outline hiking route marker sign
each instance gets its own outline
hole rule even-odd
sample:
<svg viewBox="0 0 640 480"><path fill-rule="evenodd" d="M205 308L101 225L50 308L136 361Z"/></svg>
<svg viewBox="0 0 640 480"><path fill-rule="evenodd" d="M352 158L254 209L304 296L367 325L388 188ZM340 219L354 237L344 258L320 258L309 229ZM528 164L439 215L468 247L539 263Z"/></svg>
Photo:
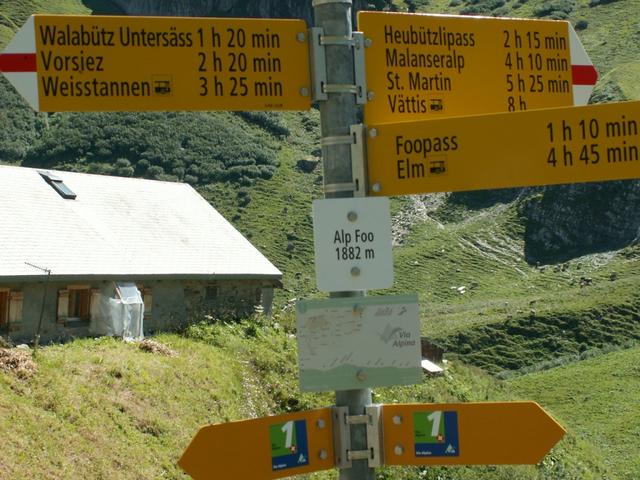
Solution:
<svg viewBox="0 0 640 480"><path fill-rule="evenodd" d="M195 479L219 478L224 479L252 479L267 480L334 468L332 421L331 408L326 408L289 414L206 426L200 429L187 448L178 462L180 467Z"/></svg>
<svg viewBox="0 0 640 480"><path fill-rule="evenodd" d="M528 145L536 146L523 154L526 163L543 161L544 169L560 172L550 183L637 177L638 153L637 135L638 103L461 118L425 123L419 115L436 116L521 110L584 103L597 76L569 25L516 20L437 17L436 21L454 22L428 27L421 16L368 17L364 12L360 17L372 47L367 72L381 71L380 82L369 74L373 103L367 109L370 181L373 194L384 195L521 185L520 166L508 161ZM290 20L35 15L30 18L0 56L0 70L37 111L260 110L309 110L312 97L308 34L304 21ZM185 451L178 464L193 478L251 478L268 480L338 467L348 474L350 467L390 465L507 464L537 463L564 434L563 429L534 402L465 404L371 405L360 400L351 413L343 400L341 406L202 427ZM318 287L325 291L345 293L392 286L393 280L389 199L353 198L322 200L313 204ZM413 326L380 325L376 332L381 339L410 342L420 334L415 325L417 299L396 303L384 298L375 315L400 318L412 308ZM353 38L321 34L316 50L325 44L359 50ZM413 38L438 38L438 50L428 53L412 51ZM360 85L324 84L324 93L360 93ZM438 72L411 74L416 57L432 62ZM324 137L324 150L356 141L350 136ZM454 184L423 181L427 171L432 178L455 177ZM352 316L359 315L357 295L348 297ZM473 78L476 90L468 90L458 77ZM366 428L366 451L355 430ZM318 310L331 309L336 299L319 303ZM380 65L375 48L387 42ZM498 40L487 40L485 30L498 31ZM328 319L319 315L305 318L309 324ZM451 92L453 97L429 97L432 92ZM351 2L336 1L333 10L342 5L346 14ZM409 123L380 125L386 121L415 120ZM493 50L500 68L491 71ZM354 61L359 79L364 62ZM401 17L417 23L394 24ZM474 77L489 68L490 75ZM419 95L427 95L424 109ZM403 189L391 186L400 179ZM494 137L497 145L486 146Z"/></svg>
<svg viewBox="0 0 640 480"><path fill-rule="evenodd" d="M370 99L365 106L365 123L384 123L402 121L412 121L498 112L515 111L587 104L597 79L597 73L570 23L565 21L391 13L360 11L358 15L358 27L366 36L366 79Z"/></svg>
<svg viewBox="0 0 640 480"><path fill-rule="evenodd" d="M535 464L542 460L547 453L565 435L565 430L535 402L485 402L481 403L385 405L383 418L384 446L385 465L430 465Z"/></svg>
<svg viewBox="0 0 640 480"><path fill-rule="evenodd" d="M640 178L640 102L636 101L467 117L449 118L440 120L376 125L370 127L368 138L368 152L369 188L372 195L401 195L436 192L459 191L629 179Z"/></svg>
<svg viewBox="0 0 640 480"><path fill-rule="evenodd" d="M372 406L379 414L369 415L367 428L376 440L369 446L376 452L385 452L374 456L382 465L470 465L537 464L565 434L565 430L535 402L484 402L479 403L425 404L397 404ZM347 455L348 446L332 433L336 430L348 436L348 430L337 424L347 425L346 419L337 414L339 407L333 407L262 418L206 426L200 429L187 448L178 462L181 468L196 480L216 478L268 480L334 468L334 463L338 457Z"/></svg>
<svg viewBox="0 0 640 480"><path fill-rule="evenodd" d="M32 15L0 56L0 70L35 110L44 112L67 111L285 110L308 110L311 106L309 58L306 23L302 20L102 16Z"/></svg>

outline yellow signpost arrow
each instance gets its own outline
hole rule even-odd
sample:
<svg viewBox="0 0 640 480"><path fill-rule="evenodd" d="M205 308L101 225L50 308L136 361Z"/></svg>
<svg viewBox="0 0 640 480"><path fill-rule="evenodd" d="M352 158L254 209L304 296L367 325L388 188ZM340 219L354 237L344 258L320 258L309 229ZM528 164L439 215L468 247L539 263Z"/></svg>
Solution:
<svg viewBox="0 0 640 480"><path fill-rule="evenodd" d="M454 116L535 109L586 104L597 79L596 72L570 23L565 21L457 16L358 12L358 27L366 36L366 78L370 101L365 105L365 122L369 124L402 121L413 121Z"/></svg>
<svg viewBox="0 0 640 480"><path fill-rule="evenodd" d="M206 18L73 16L36 15L29 18L0 56L0 70L36 111L139 111L162 110L306 110L311 107L309 61L306 23L302 20Z"/></svg>
<svg viewBox="0 0 640 480"><path fill-rule="evenodd" d="M383 420L385 465L424 465L537 464L565 434L565 430L535 402L509 402L505 403L481 403L384 405Z"/></svg>
<svg viewBox="0 0 640 480"><path fill-rule="evenodd" d="M609 104L453 118L434 121L408 122L370 126L368 144L369 191L371 195L399 195L451 191L460 191L640 178L640 102L622 102Z"/></svg>
<svg viewBox="0 0 640 480"><path fill-rule="evenodd" d="M332 421L331 408L315 410L284 415L205 426L197 433L179 461L179 466L195 480L208 479L244 479L267 480L334 468Z"/></svg>
<svg viewBox="0 0 640 480"><path fill-rule="evenodd" d="M388 465L460 465L537 464L565 434L565 430L535 402L423 404L400 404L382 405L381 428L382 445L372 445L371 455L380 448L383 453L381 463ZM344 448L333 432L334 426L331 407L304 412L207 426L198 432L179 461L180 467L196 480L222 478L268 480L334 468L336 455L334 448L341 452Z"/></svg>

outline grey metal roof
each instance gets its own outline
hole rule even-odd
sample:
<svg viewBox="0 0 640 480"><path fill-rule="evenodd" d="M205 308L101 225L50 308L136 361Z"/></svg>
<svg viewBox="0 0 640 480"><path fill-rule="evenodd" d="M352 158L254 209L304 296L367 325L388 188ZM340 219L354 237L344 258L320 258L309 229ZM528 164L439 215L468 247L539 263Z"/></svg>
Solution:
<svg viewBox="0 0 640 480"><path fill-rule="evenodd" d="M51 269L52 276L72 278L78 276L132 277L155 276L166 278L250 278L281 279L282 273L190 186L186 184L56 171L50 171L78 196L74 199L65 199L45 181L36 169L0 165L0 280L41 277L42 273L24 262Z"/></svg>

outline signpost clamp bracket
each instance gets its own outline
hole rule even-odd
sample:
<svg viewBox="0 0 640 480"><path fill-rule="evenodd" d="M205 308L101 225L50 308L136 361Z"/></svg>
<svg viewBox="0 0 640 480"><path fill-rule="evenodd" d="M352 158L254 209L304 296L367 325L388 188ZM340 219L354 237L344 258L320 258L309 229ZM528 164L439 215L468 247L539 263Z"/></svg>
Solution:
<svg viewBox="0 0 640 480"><path fill-rule="evenodd" d="M352 182L333 184L325 184L324 189L325 193L334 193L347 191L352 192L354 197L365 197L367 192L366 150L366 127L362 124L359 124L350 126L350 134L341 136L333 136L321 138L320 143L322 147L328 147L342 145L350 145L351 151Z"/></svg>
<svg viewBox="0 0 640 480"><path fill-rule="evenodd" d="M367 194L367 188L368 182L367 178L366 129L365 125L360 124L350 126L350 133L353 140L351 144L351 155L352 177L354 185L354 197L365 197Z"/></svg>
<svg viewBox="0 0 640 480"><path fill-rule="evenodd" d="M324 29L317 27L313 27L308 30L312 81L312 101L328 101L328 93L353 93L356 97L356 103L360 105L367 103L367 91L364 54L365 46L364 34L360 32L353 32L352 36L324 36ZM345 46L352 49L354 63L354 84L328 84L325 46Z"/></svg>
<svg viewBox="0 0 640 480"><path fill-rule="evenodd" d="M369 468L375 468L383 465L382 452L382 426L381 417L382 405L373 405L365 407L365 415L348 415L348 407L332 407L334 420L334 450L336 453L336 467L341 469L348 468L352 468L352 460L367 460ZM351 425L366 425L367 450L351 450Z"/></svg>
<svg viewBox="0 0 640 480"><path fill-rule="evenodd" d="M337 36L321 35L320 40L321 45L325 46L328 45L340 45L352 47L355 46L356 41L355 38L347 36Z"/></svg>
<svg viewBox="0 0 640 480"><path fill-rule="evenodd" d="M358 93L356 99L356 103L360 105L366 104L369 98L367 89L365 65L365 40L364 33L360 32L353 32L354 46L353 50L354 58L354 71L355 83L358 88Z"/></svg>

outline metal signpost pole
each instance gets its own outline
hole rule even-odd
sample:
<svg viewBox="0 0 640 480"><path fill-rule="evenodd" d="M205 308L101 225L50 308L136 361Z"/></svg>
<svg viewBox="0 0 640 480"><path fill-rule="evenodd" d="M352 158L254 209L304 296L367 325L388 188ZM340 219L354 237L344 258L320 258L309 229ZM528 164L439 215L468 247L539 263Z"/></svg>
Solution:
<svg viewBox="0 0 640 480"><path fill-rule="evenodd" d="M327 140L333 138L346 137L350 136L350 126L359 123L359 112L354 93L348 91L350 86L355 85L353 47L347 43L352 39L352 0L313 0L316 27L323 28L323 38L330 39L325 43L326 49L327 100L320 103L323 168L326 198L341 198L353 196L353 189L344 188L345 185L353 184L351 160L351 145ZM348 407L349 415L365 415L365 407L372 404L371 389L336 391L336 406ZM351 468L340 469L340 480L374 480L374 469L369 467L366 459L359 460L353 459ZM351 450L357 451L367 450L366 424L351 426ZM332 292L331 297L360 297L365 295L365 291Z"/></svg>

